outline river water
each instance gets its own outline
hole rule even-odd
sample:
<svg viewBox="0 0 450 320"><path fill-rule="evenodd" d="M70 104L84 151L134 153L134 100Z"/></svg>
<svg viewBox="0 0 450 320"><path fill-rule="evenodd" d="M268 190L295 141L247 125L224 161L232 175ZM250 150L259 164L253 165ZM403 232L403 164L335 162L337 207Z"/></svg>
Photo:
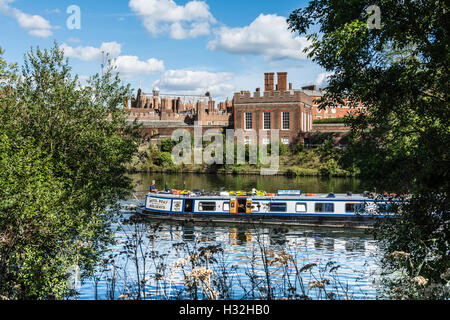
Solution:
<svg viewBox="0 0 450 320"><path fill-rule="evenodd" d="M379 295L378 283L380 251L369 232L345 229L306 227L286 228L244 225L217 225L164 223L139 219L134 223L127 223L135 218L134 213L123 210L119 221L114 225L115 235L118 241L105 256L105 268L98 270L95 278L84 281L78 289L80 299L134 299L141 290L140 298L150 299L190 299L194 297L192 291L186 292L185 280L194 267L193 262L212 269L211 285L220 299L266 299L269 292L275 298L308 297L314 299L376 299ZM143 199L152 179L156 180L158 188L162 189L166 185L171 188L182 189L218 190L223 187L228 190L250 190L254 188L271 192L281 189L301 189L305 192L319 193L351 191L355 193L363 192L358 179L296 177L270 176L194 175L136 174L131 176L136 186L136 196ZM202 253L212 251L207 261L200 258L195 262L194 253ZM199 290L198 297L203 298L206 291ZM129 199L123 203L136 203L136 199ZM317 285L321 280L325 286ZM288 260L282 263L287 254Z"/></svg>

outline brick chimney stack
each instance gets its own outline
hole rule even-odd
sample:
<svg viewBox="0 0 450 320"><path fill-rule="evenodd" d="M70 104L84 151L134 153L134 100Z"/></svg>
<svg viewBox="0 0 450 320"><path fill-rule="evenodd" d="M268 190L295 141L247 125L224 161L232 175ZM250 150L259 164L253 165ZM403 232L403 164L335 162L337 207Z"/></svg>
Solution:
<svg viewBox="0 0 450 320"><path fill-rule="evenodd" d="M287 91L287 72L279 72L277 73L278 77L278 81L277 90L282 92Z"/></svg>
<svg viewBox="0 0 450 320"><path fill-rule="evenodd" d="M274 73L265 73L265 91L274 91Z"/></svg>

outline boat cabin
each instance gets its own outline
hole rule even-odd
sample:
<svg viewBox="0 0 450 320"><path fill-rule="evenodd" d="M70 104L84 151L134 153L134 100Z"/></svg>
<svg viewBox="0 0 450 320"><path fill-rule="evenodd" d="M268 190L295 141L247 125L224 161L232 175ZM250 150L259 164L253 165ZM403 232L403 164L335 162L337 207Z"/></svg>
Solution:
<svg viewBox="0 0 450 320"><path fill-rule="evenodd" d="M374 199L364 195L342 194L302 194L300 190L280 190L275 194L260 195L225 192L214 194L193 194L169 193L149 194L146 199L145 209L152 212L184 214L213 215L312 215L318 216L339 215L349 216L372 215L383 215L388 214L390 202L386 199Z"/></svg>

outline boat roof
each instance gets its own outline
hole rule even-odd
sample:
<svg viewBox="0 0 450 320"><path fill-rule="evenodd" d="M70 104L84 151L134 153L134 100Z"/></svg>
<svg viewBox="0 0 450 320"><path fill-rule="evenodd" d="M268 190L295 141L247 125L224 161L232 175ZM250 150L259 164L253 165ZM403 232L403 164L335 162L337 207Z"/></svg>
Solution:
<svg viewBox="0 0 450 320"><path fill-rule="evenodd" d="M166 198L181 199L203 199L218 200L223 199L246 198L250 198L253 200L297 200L320 200L351 201L355 201L374 200L374 198L366 196L362 194L354 194L350 195L342 193L334 194L331 197L330 194L320 194L282 195L277 194L272 196L264 195L222 195L218 194L216 195L196 193L197 194L183 195L176 195L169 193L161 192L157 194L149 194L156 197ZM384 200L388 200L388 198L383 198Z"/></svg>

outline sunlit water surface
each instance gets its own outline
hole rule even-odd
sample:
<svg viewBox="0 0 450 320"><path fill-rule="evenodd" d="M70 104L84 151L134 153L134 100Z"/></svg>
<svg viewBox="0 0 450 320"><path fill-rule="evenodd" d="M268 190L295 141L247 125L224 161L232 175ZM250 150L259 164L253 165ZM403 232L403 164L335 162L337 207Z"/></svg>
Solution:
<svg viewBox="0 0 450 320"><path fill-rule="evenodd" d="M149 220L138 225L139 232L143 233L143 247L145 252L154 254L147 259L145 276L148 281L145 290L147 299L190 299L189 295L183 294L184 278L181 268L174 265L177 259L186 257L175 250L174 244L185 243L189 249L218 245L223 249L223 254L217 254L218 262L210 264L216 275L222 275L224 266L230 278L229 299L257 299L263 297L266 292L258 290L266 285L264 267L261 257L261 247L272 258L283 252L291 254L294 261L289 262L289 272L293 281L295 273L294 262L299 269L308 264L317 264L312 268L301 273L304 291L310 298L321 299L326 298L325 291L310 287L310 283L327 278L331 283L325 287L327 293L334 292L339 299L376 299L377 295L380 253L375 242L368 232L348 229L284 227L263 227L244 225L219 225L163 223ZM254 188L274 193L277 189L301 189L305 192L362 192L359 181L355 179L332 179L242 176L137 174L131 176L136 185L136 197L142 199L153 178L161 189L165 184L173 188L217 190L223 187L229 190L250 190ZM114 226L117 243L106 255L113 255L115 268L111 266L105 271L97 273L98 282L91 279L85 280L79 289L79 299L117 299L126 292L132 293L137 279L135 262L124 253L124 244L137 232L134 225L118 223ZM283 298L286 293L281 264L274 264L271 268L271 285L277 298ZM132 212L122 211L122 219L126 220L133 216ZM258 279L252 290L251 275L257 275ZM142 280L143 266L141 259L139 264ZM164 275L158 282L155 275L160 273ZM303 293L297 282L297 293ZM136 203L135 198L123 203ZM131 294L130 298L136 298Z"/></svg>

